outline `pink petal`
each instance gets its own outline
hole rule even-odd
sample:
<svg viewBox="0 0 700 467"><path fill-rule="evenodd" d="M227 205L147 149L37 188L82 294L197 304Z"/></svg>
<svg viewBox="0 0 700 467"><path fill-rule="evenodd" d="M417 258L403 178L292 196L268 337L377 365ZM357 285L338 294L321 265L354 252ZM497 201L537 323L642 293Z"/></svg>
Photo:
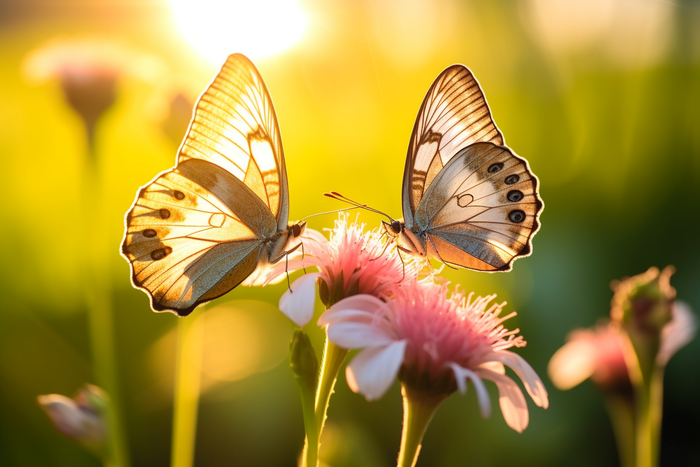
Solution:
<svg viewBox="0 0 700 467"><path fill-rule="evenodd" d="M368 400L375 400L381 397L388 389L396 377L403 361L406 347L406 341L397 341L385 346L368 348L358 353L346 368L346 378L349 386L353 392L360 393Z"/></svg>
<svg viewBox="0 0 700 467"><path fill-rule="evenodd" d="M529 364L520 355L507 351L501 351L494 353L497 355L496 359L508 366L515 372L522 381L528 393L536 405L545 409L548 408L548 395L543 383L539 377Z"/></svg>
<svg viewBox="0 0 700 467"><path fill-rule="evenodd" d="M588 341L576 340L571 340L555 352L551 358L548 365L548 374L550 379L557 388L561 390L567 390L576 386L588 378L592 376L596 368L596 354L595 350Z"/></svg>
<svg viewBox="0 0 700 467"><path fill-rule="evenodd" d="M291 285L291 289L286 291L281 298L279 303L279 307L282 312L300 327L302 327L308 323L313 316L316 296L316 280L320 273L311 273L303 276L298 279Z"/></svg>
<svg viewBox="0 0 700 467"><path fill-rule="evenodd" d="M467 380L470 379L474 385L477 395L477 399L482 417L486 418L490 417L491 409L490 401L487 390L480 377L476 373L457 364L449 361L448 364L454 373L459 392L464 395L467 390Z"/></svg>
<svg viewBox="0 0 700 467"><path fill-rule="evenodd" d="M667 364L670 359L678 350L686 345L694 339L697 328L697 321L688 304L677 300L674 304L673 317L671 321L665 325L662 331L662 337L661 346L657 358L657 364L662 366Z"/></svg>
<svg viewBox="0 0 700 467"><path fill-rule="evenodd" d="M480 376L491 380L497 385L499 392L499 402L502 413L507 425L519 433L522 433L529 423L529 414L526 401L524 396L518 385L508 377L486 370L479 370Z"/></svg>
<svg viewBox="0 0 700 467"><path fill-rule="evenodd" d="M493 361L488 361L479 365L479 368L483 368L501 374L505 374L505 368L503 364L499 362Z"/></svg>

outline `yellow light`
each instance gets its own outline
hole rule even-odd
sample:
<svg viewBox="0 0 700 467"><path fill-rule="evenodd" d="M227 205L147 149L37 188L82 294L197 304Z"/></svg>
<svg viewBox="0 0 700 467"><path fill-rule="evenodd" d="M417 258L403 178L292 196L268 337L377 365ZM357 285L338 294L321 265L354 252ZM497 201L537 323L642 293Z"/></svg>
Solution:
<svg viewBox="0 0 700 467"><path fill-rule="evenodd" d="M292 46L302 37L307 25L307 18L295 0L169 0L175 25L183 36L201 55L215 63L221 63L230 53L241 52L253 59L257 59L278 53Z"/></svg>

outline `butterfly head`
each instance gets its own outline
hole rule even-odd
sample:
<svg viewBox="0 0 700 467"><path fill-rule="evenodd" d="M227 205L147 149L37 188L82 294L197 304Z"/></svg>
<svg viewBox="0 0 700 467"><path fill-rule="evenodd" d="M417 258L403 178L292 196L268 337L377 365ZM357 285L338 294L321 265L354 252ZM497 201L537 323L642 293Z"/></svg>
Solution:
<svg viewBox="0 0 700 467"><path fill-rule="evenodd" d="M400 235L404 229L405 225L401 220L397 219L392 219L390 222L382 221L382 225L384 228L386 233L391 237L396 237Z"/></svg>
<svg viewBox="0 0 700 467"><path fill-rule="evenodd" d="M291 223L288 227L288 233L289 237L294 238L300 237L304 232L307 224L305 221L301 221L303 222L299 222L292 224Z"/></svg>

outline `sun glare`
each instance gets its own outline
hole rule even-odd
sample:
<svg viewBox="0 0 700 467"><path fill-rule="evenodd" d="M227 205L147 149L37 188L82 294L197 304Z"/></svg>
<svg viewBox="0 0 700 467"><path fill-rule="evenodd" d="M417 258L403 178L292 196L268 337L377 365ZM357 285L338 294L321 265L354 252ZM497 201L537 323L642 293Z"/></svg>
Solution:
<svg viewBox="0 0 700 467"><path fill-rule="evenodd" d="M307 25L307 17L295 0L170 0L174 22L179 31L197 52L207 59L217 63L222 62L230 53L241 52L253 59L257 59L276 54L292 46L302 37Z"/></svg>

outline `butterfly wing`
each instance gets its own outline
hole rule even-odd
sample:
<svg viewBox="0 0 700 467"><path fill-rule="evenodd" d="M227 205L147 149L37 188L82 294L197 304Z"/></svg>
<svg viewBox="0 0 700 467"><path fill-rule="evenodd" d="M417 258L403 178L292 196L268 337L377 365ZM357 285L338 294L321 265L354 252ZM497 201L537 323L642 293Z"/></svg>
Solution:
<svg viewBox="0 0 700 467"><path fill-rule="evenodd" d="M538 179L529 169L527 161L515 155L510 149L490 143L475 143L459 151L436 176L426 191L415 213L416 224L415 230L424 234L429 248L437 252L435 256L449 263L472 269L487 271L506 271L511 269L513 260L530 254L532 238L539 228L539 216L544 206L538 195Z"/></svg>
<svg viewBox="0 0 700 467"><path fill-rule="evenodd" d="M264 236L276 232L276 221L268 208L250 188L223 168L204 160L189 160L162 174L140 190L134 203L126 218L127 228L121 252L131 264L133 285L150 294L152 308L157 311L169 310L186 316L199 304L220 296L232 289L253 272L257 265Z"/></svg>
<svg viewBox="0 0 700 467"><path fill-rule="evenodd" d="M224 294L240 283L254 271L260 260L265 241L288 227L288 193L286 171L279 129L271 98L258 71L245 56L237 54L230 56L220 71L198 100L187 134L180 148L176 167L161 174L140 190L125 219L126 231L122 246L122 255L130 262L133 285L149 294L154 311L173 311L180 315L187 315L199 304Z"/></svg>
<svg viewBox="0 0 700 467"><path fill-rule="evenodd" d="M404 220L407 227L411 229L414 223L414 214L424 194L442 168L462 149L471 144L478 142L491 142L498 145L504 144L502 135L494 123L484 95L477 81L469 69L462 65L453 65L444 70L433 83L422 103L412 133L404 173L402 199Z"/></svg>
<svg viewBox="0 0 700 467"><path fill-rule="evenodd" d="M239 53L229 56L221 70L198 100L186 137L179 150L178 163L191 159L207 160L223 168L245 183L262 200L266 203L278 222L279 230L286 230L289 214L289 202L286 169L278 122L271 97L261 76L251 61Z"/></svg>

